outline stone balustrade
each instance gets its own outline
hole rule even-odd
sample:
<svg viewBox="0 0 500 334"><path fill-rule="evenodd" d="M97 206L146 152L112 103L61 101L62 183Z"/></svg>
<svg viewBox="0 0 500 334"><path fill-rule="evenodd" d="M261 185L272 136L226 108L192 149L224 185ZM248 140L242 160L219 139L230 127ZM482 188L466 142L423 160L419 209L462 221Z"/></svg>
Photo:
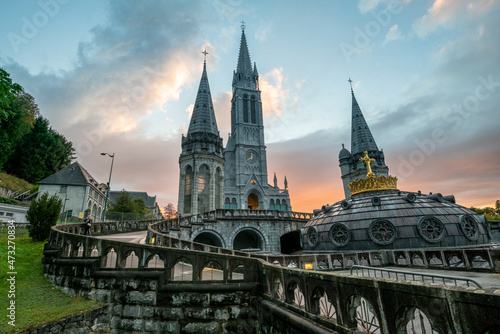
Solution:
<svg viewBox="0 0 500 334"><path fill-rule="evenodd" d="M294 220L306 222L314 216L310 213L304 213L289 211L267 210L244 210L222 209L218 209L212 211L188 216L168 219L162 222L159 226L165 230L168 228L173 228L186 227L195 224L202 224L205 222L212 222L218 220L231 219L236 217L250 219L263 219L261 218L270 219L285 220L287 221Z"/></svg>
<svg viewBox="0 0 500 334"><path fill-rule="evenodd" d="M110 303L108 330L179 333L195 333L201 330L205 333L264 333L270 332L331 333L335 331L345 333L395 333L432 328L437 333L497 333L500 328L500 320L496 316L500 311L500 290L452 287L390 279L355 277L323 271L300 269L310 262L318 269L325 264L332 269L338 261L344 268L350 263L376 265L406 259L408 266L417 258L409 251L379 252L380 260L374 253L322 254L295 256L260 256L179 240L160 232L161 221L148 227L148 246L96 238L80 235L83 224L54 226L44 253L44 271L48 279L68 293ZM476 251L493 268L499 257L492 249L461 249L437 254L450 268L450 256L460 256L472 263L471 257ZM422 262L429 258L428 250L421 250L419 254ZM110 230L113 223L102 223L110 225L102 231Z"/></svg>

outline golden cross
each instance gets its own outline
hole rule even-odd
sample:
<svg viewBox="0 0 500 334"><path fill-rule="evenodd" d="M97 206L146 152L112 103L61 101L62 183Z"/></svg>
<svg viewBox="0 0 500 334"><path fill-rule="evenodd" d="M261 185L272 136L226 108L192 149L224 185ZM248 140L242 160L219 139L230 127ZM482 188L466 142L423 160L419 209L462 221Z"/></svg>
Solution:
<svg viewBox="0 0 500 334"><path fill-rule="evenodd" d="M375 159L369 157L367 151L364 151L364 157L359 159L359 161L365 162L367 166L367 178L372 177L376 176L375 175L372 171L370 164L371 162L375 162Z"/></svg>

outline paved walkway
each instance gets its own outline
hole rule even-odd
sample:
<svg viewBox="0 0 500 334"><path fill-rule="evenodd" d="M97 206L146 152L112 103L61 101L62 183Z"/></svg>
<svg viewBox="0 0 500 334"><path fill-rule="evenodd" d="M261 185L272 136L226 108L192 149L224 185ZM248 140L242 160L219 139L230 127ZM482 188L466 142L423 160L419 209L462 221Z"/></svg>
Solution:
<svg viewBox="0 0 500 334"><path fill-rule="evenodd" d="M145 244L145 240L147 235L147 231L138 231L134 232L120 233L115 234L105 235L96 236L96 238L106 239L111 240L127 242L134 243Z"/></svg>

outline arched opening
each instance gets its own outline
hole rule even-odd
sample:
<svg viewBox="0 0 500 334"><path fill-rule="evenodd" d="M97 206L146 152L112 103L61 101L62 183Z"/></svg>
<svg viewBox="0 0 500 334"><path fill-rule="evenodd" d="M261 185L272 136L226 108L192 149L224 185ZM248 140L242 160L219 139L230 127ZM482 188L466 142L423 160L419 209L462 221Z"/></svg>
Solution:
<svg viewBox="0 0 500 334"><path fill-rule="evenodd" d="M259 205L259 200L257 195L253 193L251 193L248 197L248 209L254 210L258 209Z"/></svg>
<svg viewBox="0 0 500 334"><path fill-rule="evenodd" d="M217 167L216 171L215 180L215 209L221 209L222 207L222 191L223 193L222 186L224 181L222 175L221 168Z"/></svg>
<svg viewBox="0 0 500 334"><path fill-rule="evenodd" d="M195 237L193 241L196 243L200 243L213 246L219 247L223 247L223 246L222 242L218 236L213 233L209 232L202 232Z"/></svg>
<svg viewBox="0 0 500 334"><path fill-rule="evenodd" d="M263 250L263 243L259 235L255 231L251 230L244 230L239 232L234 239L233 244L233 250Z"/></svg>
<svg viewBox="0 0 500 334"><path fill-rule="evenodd" d="M210 186L210 171L207 165L204 164L200 167L198 175L198 212L201 213L210 211L210 190L209 192Z"/></svg>
<svg viewBox="0 0 500 334"><path fill-rule="evenodd" d="M245 94L243 97L243 120L246 124L247 123L249 122L248 111L249 98L248 95Z"/></svg>
<svg viewBox="0 0 500 334"><path fill-rule="evenodd" d="M251 98L251 123L255 124L257 123L256 112L256 100L255 96L252 95Z"/></svg>
<svg viewBox="0 0 500 334"><path fill-rule="evenodd" d="M186 214L191 213L192 209L192 199L193 177L193 170L191 166L187 166L185 174L185 181L184 198L184 202L183 213Z"/></svg>
<svg viewBox="0 0 500 334"><path fill-rule="evenodd" d="M296 230L283 234L280 238L281 253L286 254L290 254L294 252L302 250L301 244L300 241L300 230Z"/></svg>

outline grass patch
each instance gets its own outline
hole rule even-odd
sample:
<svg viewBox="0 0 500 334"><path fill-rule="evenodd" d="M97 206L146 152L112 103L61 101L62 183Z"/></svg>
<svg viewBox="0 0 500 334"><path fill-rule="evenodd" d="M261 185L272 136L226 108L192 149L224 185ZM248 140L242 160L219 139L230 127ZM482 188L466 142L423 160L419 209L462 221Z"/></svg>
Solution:
<svg viewBox="0 0 500 334"><path fill-rule="evenodd" d="M6 272L10 272L8 260L8 240L7 228L4 227L0 233L0 333L20 333L67 316L83 313L96 308L105 304L76 297L70 297L54 287L46 280L42 270L43 247L46 242L33 242L29 236L27 230L16 230L15 251L16 290L15 294L16 318L15 327L8 325L9 318L6 317L10 299L8 298L9 284L7 280L10 276Z"/></svg>
<svg viewBox="0 0 500 334"><path fill-rule="evenodd" d="M33 185L26 181L9 174L2 172L0 172L0 187L1 187L14 191L20 191L22 192L33 189Z"/></svg>

